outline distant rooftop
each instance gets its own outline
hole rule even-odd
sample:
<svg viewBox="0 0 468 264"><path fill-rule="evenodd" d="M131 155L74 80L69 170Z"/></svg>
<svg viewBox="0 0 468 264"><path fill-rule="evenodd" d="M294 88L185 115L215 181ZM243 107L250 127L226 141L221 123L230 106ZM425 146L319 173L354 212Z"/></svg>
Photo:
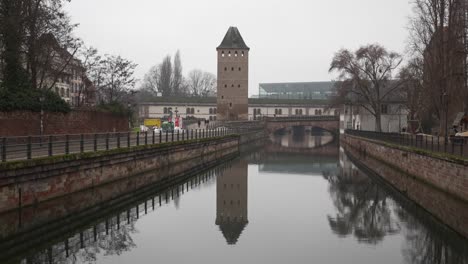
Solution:
<svg viewBox="0 0 468 264"><path fill-rule="evenodd" d="M217 97L145 97L140 101L140 105L161 105L165 104L178 105L216 105L217 101ZM258 98L248 98L249 105L314 105L326 105L330 102L327 100L294 99Z"/></svg>
<svg viewBox="0 0 468 264"><path fill-rule="evenodd" d="M250 49L245 43L237 27L230 27L227 32L222 42L218 48L216 49Z"/></svg>
<svg viewBox="0 0 468 264"><path fill-rule="evenodd" d="M327 99L334 94L335 88L334 90L335 82L297 82L293 83L263 83L259 84L259 98L294 99L316 99L323 100Z"/></svg>
<svg viewBox="0 0 468 264"><path fill-rule="evenodd" d="M262 83L259 85L261 89L268 93L293 92L291 93L305 92L303 93L314 92L328 92L333 90L335 82L295 82L293 83Z"/></svg>

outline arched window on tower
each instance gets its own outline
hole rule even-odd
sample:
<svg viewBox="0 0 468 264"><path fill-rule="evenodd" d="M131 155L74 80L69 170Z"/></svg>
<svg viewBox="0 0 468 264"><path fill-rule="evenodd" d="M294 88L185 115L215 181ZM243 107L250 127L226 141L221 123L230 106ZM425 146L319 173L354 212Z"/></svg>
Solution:
<svg viewBox="0 0 468 264"><path fill-rule="evenodd" d="M223 58L224 56L225 58L225 54L223 50L221 54Z"/></svg>
<svg viewBox="0 0 468 264"><path fill-rule="evenodd" d="M235 57L238 57L238 53L239 52L235 51Z"/></svg>
<svg viewBox="0 0 468 264"><path fill-rule="evenodd" d="M244 57L244 51L242 51L241 56Z"/></svg>
<svg viewBox="0 0 468 264"><path fill-rule="evenodd" d="M231 51L229 51L228 54L229 57L231 57Z"/></svg>

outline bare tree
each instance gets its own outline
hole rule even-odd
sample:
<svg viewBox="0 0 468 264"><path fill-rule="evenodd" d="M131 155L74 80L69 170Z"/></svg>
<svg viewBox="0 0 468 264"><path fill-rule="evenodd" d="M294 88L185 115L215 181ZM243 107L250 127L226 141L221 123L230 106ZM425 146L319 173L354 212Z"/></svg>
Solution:
<svg viewBox="0 0 468 264"><path fill-rule="evenodd" d="M173 95L172 86L172 76L173 70L172 65L171 58L168 54L164 59L160 67L160 71L158 87L159 91L161 92L163 96L169 96Z"/></svg>
<svg viewBox="0 0 468 264"><path fill-rule="evenodd" d="M380 45L375 44L371 45L363 46L354 52L344 49L335 54L329 72L338 72L340 81L336 83L339 97L353 100L355 104L360 105L375 117L375 126L377 131L382 131L381 116L381 110L382 102L395 92L402 83L392 81L393 77L393 71L398 68L402 62L402 58L397 52L390 52Z"/></svg>
<svg viewBox="0 0 468 264"><path fill-rule="evenodd" d="M467 53L466 39L467 25L466 21L467 5L465 0L414 0L414 15L411 19L409 48L412 56L424 62L423 70L424 74L422 78L426 101L429 106L428 111L431 118L439 122L439 133L446 135L448 120L453 119L456 113L465 110L468 114L468 99L463 103L463 99L468 96L466 57ZM465 103L465 109L462 108Z"/></svg>
<svg viewBox="0 0 468 264"><path fill-rule="evenodd" d="M398 77L402 81L402 85L399 91L402 95L402 97L407 98L406 103L406 108L408 111L408 116L410 123L413 132L420 128L427 128L431 126L431 121L430 115L428 115L430 107L426 100L427 98L424 94L423 76L424 72L424 68L423 61L419 58L416 57L411 59L408 64L401 68Z"/></svg>
<svg viewBox="0 0 468 264"><path fill-rule="evenodd" d="M25 34L24 51L26 55L26 67L32 81L32 87L46 90L50 90L55 84L60 76L68 67L81 44L79 40L73 36L72 32L76 28L77 24L72 24L69 17L64 10L62 5L69 0L18 0L24 2L25 13L24 18ZM43 79L47 75L48 80ZM60 51L61 48L64 52Z"/></svg>
<svg viewBox="0 0 468 264"><path fill-rule="evenodd" d="M144 77L143 82L140 88L140 89L148 92L155 95L160 91L159 87L160 79L160 65L156 65L158 66L153 66L149 71Z"/></svg>
<svg viewBox="0 0 468 264"><path fill-rule="evenodd" d="M134 71L137 65L129 60L125 59L120 56L106 55L104 59L101 62L101 66L99 69L99 75L97 76L99 85L96 87L100 94L102 102L109 103L120 102L123 97L134 87L136 80L134 77Z"/></svg>
<svg viewBox="0 0 468 264"><path fill-rule="evenodd" d="M192 96L205 97L211 96L215 95L216 91L216 76L213 74L199 70L193 70L188 74L187 84Z"/></svg>
<svg viewBox="0 0 468 264"><path fill-rule="evenodd" d="M175 56L174 59L174 63L172 81L172 92L173 94L178 96L182 94L181 90L183 81L182 68L182 64L180 55L180 51L177 51Z"/></svg>

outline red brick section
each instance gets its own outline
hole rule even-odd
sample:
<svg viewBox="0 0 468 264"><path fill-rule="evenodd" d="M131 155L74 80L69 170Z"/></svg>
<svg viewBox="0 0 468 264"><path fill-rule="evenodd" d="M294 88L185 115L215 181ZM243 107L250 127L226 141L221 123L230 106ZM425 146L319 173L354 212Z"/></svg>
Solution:
<svg viewBox="0 0 468 264"><path fill-rule="evenodd" d="M377 142L349 135L345 135L342 139L343 143L360 151L389 165L399 168L408 174L439 189L455 196L468 203L468 161L463 164L442 159L419 154L390 147L385 146Z"/></svg>
<svg viewBox="0 0 468 264"><path fill-rule="evenodd" d="M408 198L418 204L442 222L464 236L468 238L468 203L449 194L441 191L435 188L389 166L373 158L369 155L364 155L355 148L345 147L348 153L362 164L369 168L401 192Z"/></svg>
<svg viewBox="0 0 468 264"><path fill-rule="evenodd" d="M48 135L53 134L71 134L94 133L119 132L124 132L129 130L128 118L123 116L116 115L109 113L94 111L73 111L67 114L57 113L45 113L44 118L44 134ZM40 113L23 111L17 111L15 112L0 112L0 137L5 136L17 136L40 135Z"/></svg>

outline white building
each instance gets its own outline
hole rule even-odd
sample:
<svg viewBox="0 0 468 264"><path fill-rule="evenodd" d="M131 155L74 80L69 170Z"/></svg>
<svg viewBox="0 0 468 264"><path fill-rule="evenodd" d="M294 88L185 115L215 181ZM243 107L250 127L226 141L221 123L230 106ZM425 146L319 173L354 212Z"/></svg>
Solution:
<svg viewBox="0 0 468 264"><path fill-rule="evenodd" d="M349 104L346 104L340 116L341 123L340 125L342 133L346 129L351 129L367 131L376 131L376 120L375 116L362 106ZM402 102L389 102L382 104L381 115L381 122L382 132L400 132L407 129L408 121L407 117L408 115L407 111Z"/></svg>
<svg viewBox="0 0 468 264"><path fill-rule="evenodd" d="M214 121L217 120L217 107L216 98L161 98L156 99L151 102L140 103L139 108L139 116L140 120L147 118L156 118L165 119L172 113L182 116L184 118L194 118ZM324 115L339 115L339 109L328 109L328 105L326 101L322 100L278 100L250 98L248 110L249 120L259 119L265 117L309 116Z"/></svg>

